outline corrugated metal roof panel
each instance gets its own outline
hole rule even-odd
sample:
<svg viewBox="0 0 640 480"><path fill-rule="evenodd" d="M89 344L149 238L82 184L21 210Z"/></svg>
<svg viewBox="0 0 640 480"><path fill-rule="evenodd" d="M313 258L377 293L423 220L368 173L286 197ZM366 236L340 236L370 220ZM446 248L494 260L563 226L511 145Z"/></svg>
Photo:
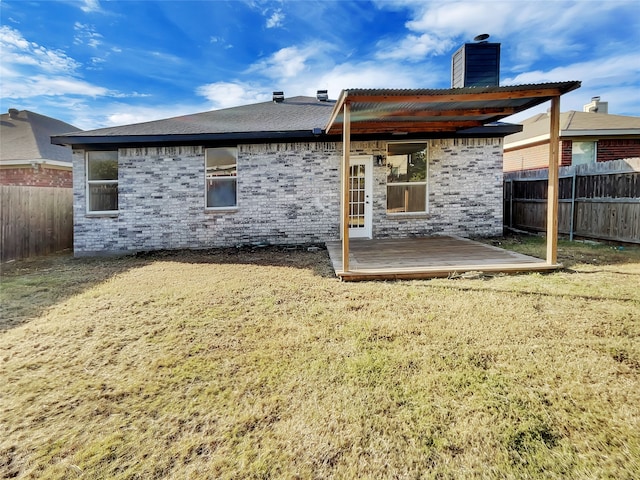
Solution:
<svg viewBox="0 0 640 480"><path fill-rule="evenodd" d="M496 121L544 102L555 96L561 95L579 87L579 81L506 86L471 87L444 89L350 89L342 91L325 130L331 133L338 133L344 117L343 106L349 103L351 116L351 134L357 134L361 131L371 132L371 122L377 122L378 126L385 124L383 131L392 131L395 123L402 130L409 118L413 121L412 131L436 131L445 128L456 128L451 123L460 122L461 127L468 126L469 122L487 123ZM359 123L362 122L368 122L360 129Z"/></svg>

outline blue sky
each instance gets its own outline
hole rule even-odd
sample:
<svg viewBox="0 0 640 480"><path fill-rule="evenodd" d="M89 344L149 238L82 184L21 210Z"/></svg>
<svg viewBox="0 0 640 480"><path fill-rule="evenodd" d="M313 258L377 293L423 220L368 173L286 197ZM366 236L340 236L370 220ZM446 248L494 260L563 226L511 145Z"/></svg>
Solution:
<svg viewBox="0 0 640 480"><path fill-rule="evenodd" d="M273 90L284 90L286 96L315 95L316 89L328 89L332 99L344 88L450 88L450 56L459 46L481 33L491 33L491 41L501 43L501 85L573 80L582 80L582 88L561 98L561 110L579 110L595 95L609 102L609 113L640 116L640 2L611 0L543 1L512 0L438 1L255 1L0 0L0 108L5 113L9 108L28 109L88 129L127 124L269 100ZM543 106L511 120L523 119L547 107Z"/></svg>

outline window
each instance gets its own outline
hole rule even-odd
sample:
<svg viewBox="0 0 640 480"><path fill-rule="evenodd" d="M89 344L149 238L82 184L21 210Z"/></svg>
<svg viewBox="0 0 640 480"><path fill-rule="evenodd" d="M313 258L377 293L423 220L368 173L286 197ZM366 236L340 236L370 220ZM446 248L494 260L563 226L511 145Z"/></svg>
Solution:
<svg viewBox="0 0 640 480"><path fill-rule="evenodd" d="M206 208L219 209L232 208L237 206L237 149L232 147L226 147L222 148L212 148L206 149L205 155L206 169Z"/></svg>
<svg viewBox="0 0 640 480"><path fill-rule="evenodd" d="M87 153L87 211L90 213L110 213L118 211L118 151L93 151Z"/></svg>
<svg viewBox="0 0 640 480"><path fill-rule="evenodd" d="M389 143L387 154L387 213L423 213L427 211L427 168L428 160L426 143Z"/></svg>
<svg viewBox="0 0 640 480"><path fill-rule="evenodd" d="M590 163L595 163L596 159L596 142L592 141L572 141L572 165L578 165Z"/></svg>

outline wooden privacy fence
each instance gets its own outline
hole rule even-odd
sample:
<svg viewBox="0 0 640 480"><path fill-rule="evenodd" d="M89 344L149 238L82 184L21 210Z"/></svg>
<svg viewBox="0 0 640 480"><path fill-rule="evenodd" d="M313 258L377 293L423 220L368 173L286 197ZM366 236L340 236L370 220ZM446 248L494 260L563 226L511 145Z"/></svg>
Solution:
<svg viewBox="0 0 640 480"><path fill-rule="evenodd" d="M1 185L0 190L0 218L1 222L0 243L0 260L4 262L52 253L73 247L73 218L72 205L73 197L71 188L36 187L30 186L11 186Z"/></svg>
<svg viewBox="0 0 640 480"><path fill-rule="evenodd" d="M574 236L597 239L636 243L640 243L640 158L629 159L559 168L559 201L558 230L560 234L567 234L572 241ZM504 190L504 225L510 228L531 231L544 231L546 227L548 169L505 173Z"/></svg>

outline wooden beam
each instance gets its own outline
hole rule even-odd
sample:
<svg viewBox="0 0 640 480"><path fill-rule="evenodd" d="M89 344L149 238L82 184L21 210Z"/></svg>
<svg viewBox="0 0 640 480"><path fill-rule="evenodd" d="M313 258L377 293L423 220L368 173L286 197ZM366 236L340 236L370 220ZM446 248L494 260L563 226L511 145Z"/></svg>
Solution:
<svg viewBox="0 0 640 480"><path fill-rule="evenodd" d="M409 269L405 270L389 268L390 269L358 269L358 271L348 272L339 271L335 273L344 281L396 280L406 280L440 278L445 278L457 274L461 275L467 272L496 273L512 274L526 272L547 272L559 269L562 265L549 265L543 262L536 264L491 264L460 266L452 266L430 267Z"/></svg>
<svg viewBox="0 0 640 480"><path fill-rule="evenodd" d="M350 126L350 109L351 107L349 102L345 102L343 108L343 136L342 177L343 181L342 214L342 252L343 272L349 272L349 216L350 184L349 180L350 172L350 142L351 138Z"/></svg>
<svg viewBox="0 0 640 480"><path fill-rule="evenodd" d="M458 117L479 116L483 117L489 115L511 115L519 111L514 107L488 107L486 108L450 109L446 110L436 110L432 109L420 110L394 110L387 113L380 113L380 118L383 119L397 117L409 117L413 118L430 117Z"/></svg>
<svg viewBox="0 0 640 480"><path fill-rule="evenodd" d="M560 107L560 95L551 98L550 119L549 167L548 174L547 224L546 255L546 264L553 265L557 263L558 220L559 178L559 151Z"/></svg>
<svg viewBox="0 0 640 480"><path fill-rule="evenodd" d="M347 96L348 96L348 90L342 90L336 104L333 109L329 120L324 130L328 133L330 129L334 126L334 123L342 110Z"/></svg>
<svg viewBox="0 0 640 480"><path fill-rule="evenodd" d="M361 95L351 94L349 98L352 103L430 103L469 102L499 100L509 100L527 98L551 97L559 96L563 93L560 88L535 88L528 90L500 91L494 92L462 93L428 94L419 94L399 95L369 94Z"/></svg>
<svg viewBox="0 0 640 480"><path fill-rule="evenodd" d="M483 121L465 120L467 121L425 121L421 122L415 121L367 121L351 122L351 131L355 134L378 133L411 132L454 132L461 129L484 126L485 122ZM339 123L337 123L326 133L335 134L339 132Z"/></svg>

